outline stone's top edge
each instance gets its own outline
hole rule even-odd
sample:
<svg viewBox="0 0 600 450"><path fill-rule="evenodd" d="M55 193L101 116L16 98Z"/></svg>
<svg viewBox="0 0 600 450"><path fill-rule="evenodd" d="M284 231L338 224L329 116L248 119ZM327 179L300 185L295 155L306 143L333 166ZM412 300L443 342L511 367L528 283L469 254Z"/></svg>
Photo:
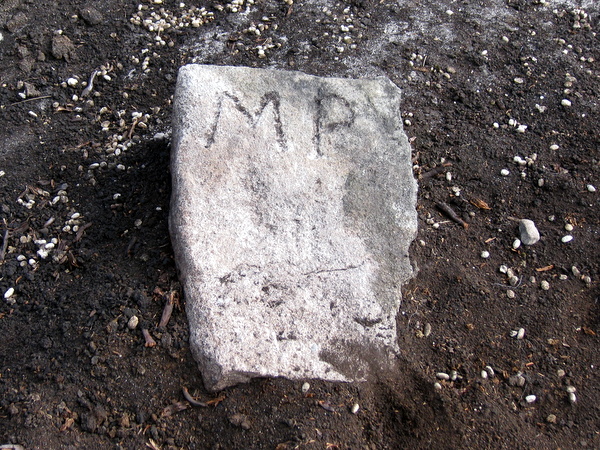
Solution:
<svg viewBox="0 0 600 450"><path fill-rule="evenodd" d="M267 74L274 76L292 76L304 78L320 79L334 81L342 81L350 83L360 83L371 82L384 83L389 85L400 91L400 88L388 78L383 76L372 78L347 78L328 76L315 75L309 74L299 71L281 69L263 68L256 68L244 66L219 65L199 64L187 64L180 67L178 72L178 76L189 73L192 74L201 71L214 72L212 71L235 72L251 72Z"/></svg>

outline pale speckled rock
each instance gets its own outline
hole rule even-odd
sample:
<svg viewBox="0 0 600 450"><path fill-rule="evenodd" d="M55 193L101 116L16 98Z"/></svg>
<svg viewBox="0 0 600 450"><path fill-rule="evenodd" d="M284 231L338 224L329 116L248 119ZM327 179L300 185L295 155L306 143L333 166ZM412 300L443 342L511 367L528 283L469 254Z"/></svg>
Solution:
<svg viewBox="0 0 600 450"><path fill-rule="evenodd" d="M257 377L318 378L328 380L351 381L365 379L370 371L387 367L397 346L395 317L401 301L400 285L413 275L407 249L417 233L416 187L411 168L411 150L400 119L400 92L388 79L354 80L315 77L296 72L244 68L189 65L180 69L174 102L172 161L173 184L170 225L176 260L183 284L190 327L190 344L208 389L217 390Z"/></svg>
<svg viewBox="0 0 600 450"><path fill-rule="evenodd" d="M523 219L519 221L519 230L522 243L526 245L532 245L536 243L540 240L540 234L535 224L532 220L527 219Z"/></svg>

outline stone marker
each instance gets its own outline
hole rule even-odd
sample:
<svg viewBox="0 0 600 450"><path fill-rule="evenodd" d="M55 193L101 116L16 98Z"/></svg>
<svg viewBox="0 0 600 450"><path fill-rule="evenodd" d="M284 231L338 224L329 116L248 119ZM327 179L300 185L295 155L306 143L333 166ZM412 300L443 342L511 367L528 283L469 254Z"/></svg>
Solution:
<svg viewBox="0 0 600 450"><path fill-rule="evenodd" d="M410 147L400 119L400 92L388 79L354 80L315 77L296 72L243 68L190 65L180 68L174 102L172 161L173 184L170 225L176 260L183 284L190 327L190 344L208 390L218 390L257 377L315 378L344 381L364 380L370 371L388 367L397 344L395 318L400 304L402 283L413 275L407 250L416 233L416 183L412 175Z"/></svg>

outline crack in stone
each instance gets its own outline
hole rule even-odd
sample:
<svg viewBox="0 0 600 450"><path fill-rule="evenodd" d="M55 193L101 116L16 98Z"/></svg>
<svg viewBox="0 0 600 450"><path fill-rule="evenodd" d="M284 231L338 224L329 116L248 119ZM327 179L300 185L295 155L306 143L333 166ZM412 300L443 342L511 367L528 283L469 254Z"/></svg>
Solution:
<svg viewBox="0 0 600 450"><path fill-rule="evenodd" d="M326 273L333 272L350 270L359 268L363 266L364 262L358 265L351 265L343 268L323 269L313 271L305 273L301 274L305 276L306 276L314 274Z"/></svg>

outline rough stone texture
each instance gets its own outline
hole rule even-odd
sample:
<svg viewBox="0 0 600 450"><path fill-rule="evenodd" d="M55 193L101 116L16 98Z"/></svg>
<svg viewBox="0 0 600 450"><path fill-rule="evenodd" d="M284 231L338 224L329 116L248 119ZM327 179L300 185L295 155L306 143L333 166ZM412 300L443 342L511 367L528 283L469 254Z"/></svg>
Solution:
<svg viewBox="0 0 600 450"><path fill-rule="evenodd" d="M385 368L397 346L395 317L401 300L401 284L413 275L407 250L416 233L416 183L412 177L410 148L400 120L400 91L388 80L351 80L313 77L301 73L244 68L190 65L180 68L174 103L172 162L173 187L170 222L174 249L184 289L191 332L191 347L208 389L217 390L261 375L348 381L365 379L370 371Z"/></svg>
<svg viewBox="0 0 600 450"><path fill-rule="evenodd" d="M525 245L532 245L536 243L540 240L540 234L535 224L532 220L526 219L521 219L519 222L519 229L521 240Z"/></svg>

